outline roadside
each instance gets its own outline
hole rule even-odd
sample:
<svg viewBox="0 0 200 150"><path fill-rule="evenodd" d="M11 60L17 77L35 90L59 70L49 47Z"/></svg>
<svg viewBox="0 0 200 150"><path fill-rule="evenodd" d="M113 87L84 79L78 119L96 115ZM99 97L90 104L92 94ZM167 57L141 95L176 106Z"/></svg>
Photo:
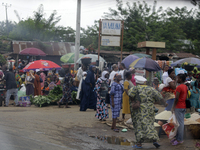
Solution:
<svg viewBox="0 0 200 150"><path fill-rule="evenodd" d="M71 105L69 109L61 108L54 106L39 108L32 105L31 107L12 107L14 106L0 108L0 133L3 133L5 135L17 137L17 139L22 142L14 145L15 146L21 145L20 149L26 149L28 144L23 144L23 142L28 143L31 145L40 145L40 149L49 149L48 147L52 147L50 149L85 149L132 149L131 146L122 146L114 144L108 144L105 140L101 141L94 136L97 136L101 138L110 137L111 143L115 143L122 137L130 141L135 141L134 133L133 130L128 130L128 132L121 132L117 133L111 130L110 127L105 124L103 124L95 118L95 110L88 110L85 112L80 112L78 105ZM184 144L179 146L174 147L170 145L169 141L165 135L162 135L159 143L162 145L160 149L170 148L171 150L175 149L194 150L194 146L197 141L191 139L185 140ZM144 144L144 148L149 149L154 149L154 146L150 143L148 144ZM159 108L159 112L164 109L158 105L155 106ZM32 147L27 148L30 149L38 149L38 147ZM109 108L110 119L107 119L111 121L111 113ZM1 135L0 142L4 139ZM130 117L130 115L126 115L126 119Z"/></svg>

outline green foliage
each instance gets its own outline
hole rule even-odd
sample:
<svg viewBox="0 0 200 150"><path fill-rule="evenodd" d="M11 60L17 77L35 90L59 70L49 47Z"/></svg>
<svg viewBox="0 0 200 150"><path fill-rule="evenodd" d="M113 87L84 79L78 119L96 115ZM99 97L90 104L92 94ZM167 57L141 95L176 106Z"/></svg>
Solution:
<svg viewBox="0 0 200 150"><path fill-rule="evenodd" d="M46 104L50 104L51 101L48 97L39 95L40 96L35 97L34 100L34 104L38 106L42 107L42 105Z"/></svg>
<svg viewBox="0 0 200 150"><path fill-rule="evenodd" d="M0 53L0 65L5 65L6 64L6 60Z"/></svg>

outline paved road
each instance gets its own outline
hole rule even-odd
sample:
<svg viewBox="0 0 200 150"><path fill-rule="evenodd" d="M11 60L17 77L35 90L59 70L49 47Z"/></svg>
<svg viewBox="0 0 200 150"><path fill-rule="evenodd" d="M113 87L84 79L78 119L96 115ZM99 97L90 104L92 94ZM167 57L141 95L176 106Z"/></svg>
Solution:
<svg viewBox="0 0 200 150"><path fill-rule="evenodd" d="M50 143L43 141L37 140L37 138L29 138L29 137L25 135L30 133L25 132L27 131L25 130L22 132L18 130L11 127L1 126L0 127L0 144L1 150L58 150L71 149L65 146L61 146L56 144Z"/></svg>

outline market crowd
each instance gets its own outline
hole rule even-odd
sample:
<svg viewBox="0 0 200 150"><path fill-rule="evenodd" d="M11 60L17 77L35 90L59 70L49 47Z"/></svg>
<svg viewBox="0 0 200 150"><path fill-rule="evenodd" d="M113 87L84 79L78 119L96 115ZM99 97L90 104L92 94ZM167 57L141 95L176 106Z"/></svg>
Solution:
<svg viewBox="0 0 200 150"><path fill-rule="evenodd" d="M1 82L5 82L7 91L6 94L6 101L5 106L9 106L9 100L11 95L14 95L16 107L18 104L18 97L17 93L22 86L26 86L26 95L38 96L39 95L48 95L49 91L53 89L56 86L61 85L63 90L63 96L58 102L58 106L65 104L67 109L69 108L68 103L73 102L72 93L76 94L75 99L80 101L80 111L85 111L88 109L94 109L96 112L95 117L101 121L105 121L109 116L108 109L111 108L112 112L112 125L111 129L116 132L120 130L116 127L116 123L119 118L121 112L122 119L125 119L125 114L131 114L134 129L137 143L134 147L137 148L141 148L143 142L147 139L153 142L153 145L157 148L161 146L157 142L159 138L157 132L154 127L155 108L154 104L159 103L163 105L167 111L171 111L175 114L180 125L178 129L176 138L171 141L172 145L177 145L183 143L184 119L184 115L186 111L186 99L190 100L191 107L191 111L198 111L200 104L199 98L200 92L199 90L200 86L200 71L196 68L191 72L186 73L182 69L176 74L174 69L166 65L163 70L159 72L155 72L153 84L149 86L146 77L135 75L135 70L131 68L127 69L122 62L119 66L114 64L111 71L107 68L102 71L97 73L95 66L91 65L87 71L86 66L82 65L77 72L69 70L64 72L60 71L59 73L54 69L47 71L42 69L31 70L28 72L23 72L23 67L13 70L15 68L3 66L0 72ZM65 76L61 79L59 75L61 72ZM163 125L161 121L159 125Z"/></svg>

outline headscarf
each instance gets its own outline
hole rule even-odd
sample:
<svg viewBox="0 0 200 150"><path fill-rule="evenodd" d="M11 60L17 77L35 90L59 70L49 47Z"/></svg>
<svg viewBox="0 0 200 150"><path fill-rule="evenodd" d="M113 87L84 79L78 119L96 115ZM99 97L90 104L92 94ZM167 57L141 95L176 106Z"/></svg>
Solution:
<svg viewBox="0 0 200 150"><path fill-rule="evenodd" d="M109 71L103 71L102 74L103 75L99 78L104 81L108 78L105 77L105 75L109 73L107 72Z"/></svg>
<svg viewBox="0 0 200 150"><path fill-rule="evenodd" d="M89 70L89 71L93 72L95 72L91 69L95 67L94 65L90 65Z"/></svg>

